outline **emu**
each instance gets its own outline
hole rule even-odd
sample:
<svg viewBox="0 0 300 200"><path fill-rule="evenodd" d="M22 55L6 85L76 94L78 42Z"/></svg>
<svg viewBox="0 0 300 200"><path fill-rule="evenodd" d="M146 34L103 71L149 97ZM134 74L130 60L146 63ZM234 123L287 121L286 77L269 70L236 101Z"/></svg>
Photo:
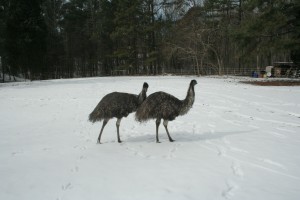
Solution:
<svg viewBox="0 0 300 200"><path fill-rule="evenodd" d="M137 110L138 106L145 100L147 96L146 93L149 86L146 82L144 82L142 90L139 95L124 93L116 92L110 93L103 97L94 110L90 113L89 117L89 121L93 123L97 121L102 121L103 119L103 124L100 133L98 137L97 143L101 144L101 141L100 143L102 133L105 126L110 119L116 117L117 119L116 125L117 129L117 138L119 143L121 143L119 131L120 122L123 117L126 117L131 113Z"/></svg>
<svg viewBox="0 0 300 200"><path fill-rule="evenodd" d="M189 86L185 100L180 100L173 96L167 93L163 92L156 92L148 96L146 100L140 105L135 114L136 120L140 122L146 121L150 119L156 119L156 142L159 143L158 133L158 129L162 119L164 120L163 123L168 136L170 142L175 141L171 137L168 130L167 125L168 127L168 122L174 120L177 116L186 114L190 109L193 105L195 97L194 85L198 84L196 80L192 80L189 85Z"/></svg>

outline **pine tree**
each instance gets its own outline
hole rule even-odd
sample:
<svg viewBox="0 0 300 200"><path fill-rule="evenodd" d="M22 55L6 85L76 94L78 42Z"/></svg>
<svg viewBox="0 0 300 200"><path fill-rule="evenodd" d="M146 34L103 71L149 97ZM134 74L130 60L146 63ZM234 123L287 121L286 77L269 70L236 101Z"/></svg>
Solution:
<svg viewBox="0 0 300 200"><path fill-rule="evenodd" d="M299 52L299 3L296 1L286 1L282 0L268 1L245 1L243 4L243 8L245 17L238 29L233 32L233 36L245 56L248 58L257 59L257 65L272 65L274 60L288 61L290 58L291 52Z"/></svg>
<svg viewBox="0 0 300 200"><path fill-rule="evenodd" d="M43 4L43 10L45 18L45 22L47 26L47 31L48 29L46 41L47 45L46 56L45 61L46 59L45 65L46 69L44 73L44 78L59 78L63 77L63 71L62 67L64 64L64 59L65 55L61 22L63 18L62 12L63 0L46 0Z"/></svg>
<svg viewBox="0 0 300 200"><path fill-rule="evenodd" d="M127 70L131 73L134 74L139 71L138 66L138 56L139 46L138 48L140 32L142 30L140 26L140 22L142 17L140 0L118 0L116 10L114 14L115 18L114 17L114 22L115 28L111 36L114 42L114 53L113 55L115 59L117 69L123 69Z"/></svg>
<svg viewBox="0 0 300 200"><path fill-rule="evenodd" d="M100 60L102 64L103 70L103 74L107 75L110 74L114 64L114 58L113 54L114 48L114 42L111 36L115 28L114 21L116 9L117 0L101 0L100 3L100 10L98 16L98 20L100 24L98 28L99 36L100 36L99 41L99 48Z"/></svg>
<svg viewBox="0 0 300 200"><path fill-rule="evenodd" d="M6 58L4 45L5 43L5 34L6 22L8 13L7 12L8 7L8 3L6 0L2 0L0 4L0 64L2 76L2 82L6 81L5 80L5 64Z"/></svg>
<svg viewBox="0 0 300 200"><path fill-rule="evenodd" d="M44 58L46 50L46 37L47 33L46 26L44 19L42 15L42 1L40 0L21 1L15 0L11 0L9 4L9 15L7 21L7 25L6 29L7 35L5 43L8 56L8 63L10 66L14 75L16 75L20 71L29 76L30 80L43 78L41 75L44 69Z"/></svg>

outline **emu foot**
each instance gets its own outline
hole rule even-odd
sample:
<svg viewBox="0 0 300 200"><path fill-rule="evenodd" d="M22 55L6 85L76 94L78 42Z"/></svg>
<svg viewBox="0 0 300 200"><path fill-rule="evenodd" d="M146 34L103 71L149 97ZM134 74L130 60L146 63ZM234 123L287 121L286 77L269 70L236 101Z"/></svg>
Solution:
<svg viewBox="0 0 300 200"><path fill-rule="evenodd" d="M156 143L162 143L160 141L156 141Z"/></svg>
<svg viewBox="0 0 300 200"><path fill-rule="evenodd" d="M174 142L176 140L170 139L169 140L170 142Z"/></svg>
<svg viewBox="0 0 300 200"><path fill-rule="evenodd" d="M122 141L120 140L118 140L118 143L122 143Z"/></svg>

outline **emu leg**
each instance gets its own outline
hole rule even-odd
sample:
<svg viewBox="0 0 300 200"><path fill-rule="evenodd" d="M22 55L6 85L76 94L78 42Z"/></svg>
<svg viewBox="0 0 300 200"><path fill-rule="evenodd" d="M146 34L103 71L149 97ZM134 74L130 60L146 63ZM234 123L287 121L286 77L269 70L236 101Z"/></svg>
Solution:
<svg viewBox="0 0 300 200"><path fill-rule="evenodd" d="M156 122L156 143L161 143L159 142L158 133L158 129L161 122L161 119L157 119Z"/></svg>
<svg viewBox="0 0 300 200"><path fill-rule="evenodd" d="M170 135L167 127L168 123L168 120L164 120L163 124L165 128L170 142L174 142L175 140L172 139Z"/></svg>
<svg viewBox="0 0 300 200"><path fill-rule="evenodd" d="M120 140L119 128L121 120L121 118L118 118L116 124L117 129L117 133L118 143L119 143L123 142Z"/></svg>
<svg viewBox="0 0 300 200"><path fill-rule="evenodd" d="M102 133L105 126L109 120L110 119L104 119L102 127L100 133L98 137L97 143L101 144L101 141L100 143Z"/></svg>

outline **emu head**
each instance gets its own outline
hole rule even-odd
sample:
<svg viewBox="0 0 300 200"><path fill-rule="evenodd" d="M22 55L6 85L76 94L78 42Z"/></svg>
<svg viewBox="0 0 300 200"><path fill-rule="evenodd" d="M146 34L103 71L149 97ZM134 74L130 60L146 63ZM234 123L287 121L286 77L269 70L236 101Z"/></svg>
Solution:
<svg viewBox="0 0 300 200"><path fill-rule="evenodd" d="M190 86L194 86L198 83L197 82L196 80L192 80L190 83Z"/></svg>
<svg viewBox="0 0 300 200"><path fill-rule="evenodd" d="M143 91L144 89L146 93L149 86L147 82L144 82L143 87Z"/></svg>
<svg viewBox="0 0 300 200"><path fill-rule="evenodd" d="M149 86L147 82L144 82L143 87L141 92L138 96L138 105L139 105L147 98L147 94L146 93L148 89Z"/></svg>

